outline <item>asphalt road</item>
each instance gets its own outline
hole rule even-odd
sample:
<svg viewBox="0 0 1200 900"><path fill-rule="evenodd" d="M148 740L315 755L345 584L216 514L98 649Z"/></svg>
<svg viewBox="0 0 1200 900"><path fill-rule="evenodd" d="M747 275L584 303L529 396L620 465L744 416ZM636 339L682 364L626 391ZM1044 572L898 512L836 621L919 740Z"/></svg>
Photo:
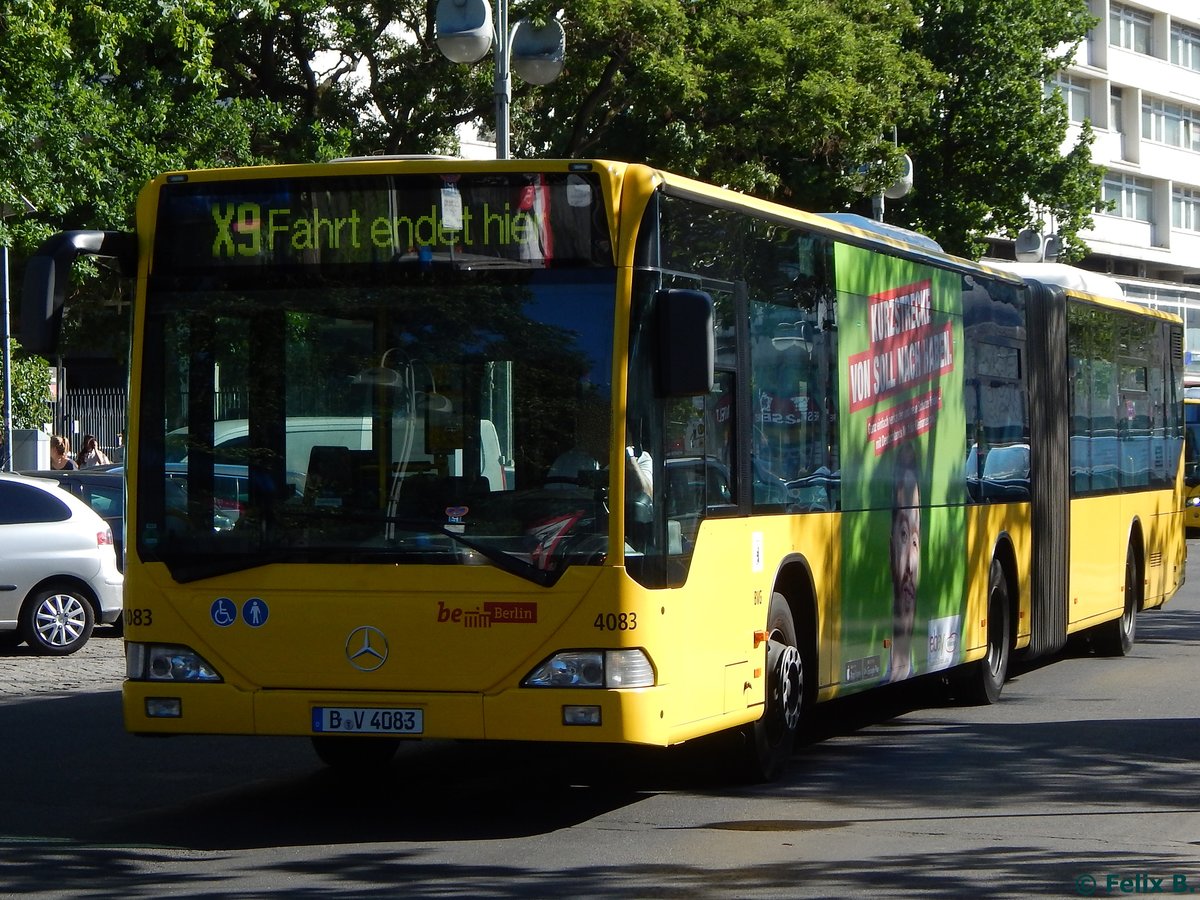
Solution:
<svg viewBox="0 0 1200 900"><path fill-rule="evenodd" d="M0 651L0 897L140 898L145 897L559 897L644 898L1105 896L1200 890L1200 804L1195 789L1200 740L1196 695L1200 677L1200 543L1193 541L1188 585L1166 610L1138 617L1138 644L1127 659L1099 658L1083 645L1015 673L997 706L951 706L931 684L906 685L823 706L813 721L813 735L778 784L733 785L713 763L714 744L698 742L673 752L428 742L409 745L386 774L336 774L320 767L305 739L133 738L120 728L121 640L100 630L82 653L63 659L38 658L21 649Z"/></svg>

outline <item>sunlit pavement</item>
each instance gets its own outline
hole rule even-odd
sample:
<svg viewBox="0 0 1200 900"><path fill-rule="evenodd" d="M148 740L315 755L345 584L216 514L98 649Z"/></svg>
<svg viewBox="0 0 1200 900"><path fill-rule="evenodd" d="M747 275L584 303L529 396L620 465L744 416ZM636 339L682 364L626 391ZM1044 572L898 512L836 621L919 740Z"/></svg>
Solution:
<svg viewBox="0 0 1200 900"><path fill-rule="evenodd" d="M85 647L73 654L60 657L38 655L25 645L14 647L0 647L0 703L13 702L26 695L120 690L125 668L124 642L115 629L109 626L98 626Z"/></svg>

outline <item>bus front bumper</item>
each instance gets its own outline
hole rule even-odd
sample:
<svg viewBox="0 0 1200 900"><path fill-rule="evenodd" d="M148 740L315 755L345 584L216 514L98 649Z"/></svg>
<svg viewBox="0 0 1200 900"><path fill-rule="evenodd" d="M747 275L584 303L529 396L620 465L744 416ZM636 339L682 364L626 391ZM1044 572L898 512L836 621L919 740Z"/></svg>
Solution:
<svg viewBox="0 0 1200 900"><path fill-rule="evenodd" d="M402 719L410 727L419 720L420 729L399 735L410 738L623 743L664 746L671 742L665 724L666 687L617 690L596 689L515 688L492 696L475 693L408 693L269 690L249 692L224 683L166 683L129 680L123 686L125 729L134 734L230 734L307 736L335 733L397 734L378 728Z"/></svg>

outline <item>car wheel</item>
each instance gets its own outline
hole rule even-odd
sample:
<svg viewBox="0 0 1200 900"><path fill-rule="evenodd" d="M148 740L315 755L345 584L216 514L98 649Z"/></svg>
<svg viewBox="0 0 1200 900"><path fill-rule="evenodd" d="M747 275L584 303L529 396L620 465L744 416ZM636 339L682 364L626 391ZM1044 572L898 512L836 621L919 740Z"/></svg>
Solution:
<svg viewBox="0 0 1200 900"><path fill-rule="evenodd" d="M72 653L83 647L90 637L94 626L94 613L90 602L76 589L63 586L52 586L33 595L21 610L20 621L21 634L28 645L39 652L48 655L64 655Z"/></svg>

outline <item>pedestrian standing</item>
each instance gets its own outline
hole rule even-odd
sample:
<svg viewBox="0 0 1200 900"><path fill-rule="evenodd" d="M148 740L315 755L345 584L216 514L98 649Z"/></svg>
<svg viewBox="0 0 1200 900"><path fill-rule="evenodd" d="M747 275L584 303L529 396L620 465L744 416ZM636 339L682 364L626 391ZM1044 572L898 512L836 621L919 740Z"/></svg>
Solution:
<svg viewBox="0 0 1200 900"><path fill-rule="evenodd" d="M71 458L69 441L61 435L52 435L49 443L50 453L50 464L52 470L74 470L79 468L75 460Z"/></svg>
<svg viewBox="0 0 1200 900"><path fill-rule="evenodd" d="M111 460L98 446L97 438L90 434L85 434L77 459L79 467L84 468L111 464Z"/></svg>

